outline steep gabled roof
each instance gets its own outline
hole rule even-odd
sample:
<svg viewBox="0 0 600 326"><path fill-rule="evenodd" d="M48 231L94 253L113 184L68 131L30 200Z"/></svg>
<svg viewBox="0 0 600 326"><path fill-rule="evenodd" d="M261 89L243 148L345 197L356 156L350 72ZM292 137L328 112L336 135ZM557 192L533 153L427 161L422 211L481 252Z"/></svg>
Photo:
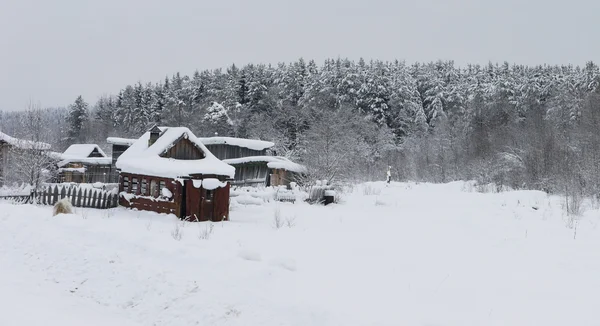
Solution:
<svg viewBox="0 0 600 326"><path fill-rule="evenodd" d="M23 149L49 150L51 146L49 144L41 142L37 142L28 140L24 140L12 137L4 133L0 132L0 142L3 142L15 147Z"/></svg>
<svg viewBox="0 0 600 326"><path fill-rule="evenodd" d="M112 159L106 155L98 145L94 144L73 144L63 153L50 153L51 157L60 160L57 164L60 168L70 163L81 163L89 165L107 165L111 164ZM103 157L88 157L96 150Z"/></svg>
<svg viewBox="0 0 600 326"><path fill-rule="evenodd" d="M236 146L246 148L253 150L264 150L273 147L275 144L271 142L259 140L229 137L208 137L206 138L200 138L201 142L205 145L220 145L222 144Z"/></svg>
<svg viewBox="0 0 600 326"><path fill-rule="evenodd" d="M170 178L186 177L197 174L226 176L232 178L235 173L235 168L216 158L192 132L188 128L182 127L160 127L162 134L152 145L148 146L148 141L150 137L150 132L147 132L130 146L117 160L116 166L121 172ZM181 139L187 139L204 154L204 158L193 160L182 160L164 157L161 157Z"/></svg>
<svg viewBox="0 0 600 326"><path fill-rule="evenodd" d="M108 157L97 144L73 144L67 148L63 154L65 157L80 158L88 158L93 151L96 150L104 157Z"/></svg>

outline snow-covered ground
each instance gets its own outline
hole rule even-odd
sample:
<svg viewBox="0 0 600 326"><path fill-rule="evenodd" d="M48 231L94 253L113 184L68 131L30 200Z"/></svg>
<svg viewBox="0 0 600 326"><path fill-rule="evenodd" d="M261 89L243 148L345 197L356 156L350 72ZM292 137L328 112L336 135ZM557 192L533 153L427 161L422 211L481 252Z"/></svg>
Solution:
<svg viewBox="0 0 600 326"><path fill-rule="evenodd" d="M475 193L465 182L441 185L393 183L387 188L382 182L357 186L343 197L344 202L324 207L298 203L265 203L261 205L235 205L230 222L183 224L174 217L119 208L105 211L85 209L74 215L51 216L51 207L0 205L0 326L52 325L303 325L597 325L600 320L596 299L600 291L600 249L599 210L589 210L571 227L560 200L540 192L520 191L492 194Z"/></svg>

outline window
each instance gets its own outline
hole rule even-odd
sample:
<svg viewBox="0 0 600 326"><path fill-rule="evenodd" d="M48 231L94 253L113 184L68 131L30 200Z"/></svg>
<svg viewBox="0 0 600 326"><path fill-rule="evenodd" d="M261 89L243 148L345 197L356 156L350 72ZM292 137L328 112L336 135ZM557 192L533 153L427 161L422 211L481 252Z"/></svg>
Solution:
<svg viewBox="0 0 600 326"><path fill-rule="evenodd" d="M150 196L157 197L159 196L157 187L157 183L156 180L151 180L150 185Z"/></svg>
<svg viewBox="0 0 600 326"><path fill-rule="evenodd" d="M125 192L129 192L129 178L128 176L124 176L123 179L123 191Z"/></svg>
<svg viewBox="0 0 600 326"><path fill-rule="evenodd" d="M138 179L136 178L132 178L131 191L132 193L137 194L138 186Z"/></svg>
<svg viewBox="0 0 600 326"><path fill-rule="evenodd" d="M165 181L160 181L159 186L159 194L162 195L162 191L166 186Z"/></svg>
<svg viewBox="0 0 600 326"><path fill-rule="evenodd" d="M214 195L214 191L212 190L206 190L206 195L205 199L210 201L213 200Z"/></svg>
<svg viewBox="0 0 600 326"><path fill-rule="evenodd" d="M146 195L147 193L147 181L146 179L142 179L141 184L141 195Z"/></svg>

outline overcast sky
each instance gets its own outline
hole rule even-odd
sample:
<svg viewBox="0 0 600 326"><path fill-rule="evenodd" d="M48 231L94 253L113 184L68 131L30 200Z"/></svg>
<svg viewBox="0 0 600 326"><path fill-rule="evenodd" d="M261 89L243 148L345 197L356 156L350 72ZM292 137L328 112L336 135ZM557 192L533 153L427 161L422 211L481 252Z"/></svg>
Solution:
<svg viewBox="0 0 600 326"><path fill-rule="evenodd" d="M588 61L600 62L600 0L398 0L394 1L320 0L287 1L283 0L131 0L107 0L95 1L73 0L0 0L0 110L22 110L31 99L45 107L69 105L80 93L91 104L101 95L116 92L127 84L160 80L178 71L188 75L197 69L225 67L231 64L287 62L302 57L322 62L327 57L340 57L391 60L396 58L409 62L453 59L459 66L468 63L507 62L523 64L584 64Z"/></svg>

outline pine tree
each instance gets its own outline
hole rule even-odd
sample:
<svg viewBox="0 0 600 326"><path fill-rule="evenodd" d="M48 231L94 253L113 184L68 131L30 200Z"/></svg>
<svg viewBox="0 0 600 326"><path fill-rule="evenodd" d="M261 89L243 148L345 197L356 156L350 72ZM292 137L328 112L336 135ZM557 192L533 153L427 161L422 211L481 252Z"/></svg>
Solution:
<svg viewBox="0 0 600 326"><path fill-rule="evenodd" d="M84 143L86 139L85 126L88 121L88 105L83 99L80 95L75 101L69 108L68 123L69 123L68 134L68 142L72 144L73 143Z"/></svg>

